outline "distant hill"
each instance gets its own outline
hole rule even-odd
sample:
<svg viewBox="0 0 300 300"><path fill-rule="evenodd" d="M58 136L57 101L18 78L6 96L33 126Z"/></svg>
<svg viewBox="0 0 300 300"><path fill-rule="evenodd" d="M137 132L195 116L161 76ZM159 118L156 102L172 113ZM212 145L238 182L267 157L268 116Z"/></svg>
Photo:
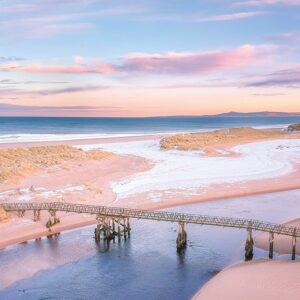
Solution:
<svg viewBox="0 0 300 300"><path fill-rule="evenodd" d="M265 111L263 112L253 112L249 113L233 112L224 113L216 115L213 116L215 117L292 117L299 116L300 118L300 112L296 113L278 112L271 112Z"/></svg>

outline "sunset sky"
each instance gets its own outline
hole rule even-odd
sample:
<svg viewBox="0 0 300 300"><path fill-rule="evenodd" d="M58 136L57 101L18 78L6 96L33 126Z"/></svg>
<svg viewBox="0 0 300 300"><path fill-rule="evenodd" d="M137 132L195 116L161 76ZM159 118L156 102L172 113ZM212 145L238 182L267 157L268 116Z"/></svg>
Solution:
<svg viewBox="0 0 300 300"><path fill-rule="evenodd" d="M278 111L293 112L300 111L300 0L168 0L64 0L0 0L0 115L91 116L146 116L215 114L228 111Z"/></svg>

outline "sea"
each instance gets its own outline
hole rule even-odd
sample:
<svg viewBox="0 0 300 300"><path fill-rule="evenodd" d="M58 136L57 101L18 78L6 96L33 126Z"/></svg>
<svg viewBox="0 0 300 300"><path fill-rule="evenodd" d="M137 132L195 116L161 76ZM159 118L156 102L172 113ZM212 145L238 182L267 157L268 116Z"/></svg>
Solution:
<svg viewBox="0 0 300 300"><path fill-rule="evenodd" d="M296 117L229 117L207 116L177 116L175 117L161 117L139 118L104 118L40 117L0 117L0 143L30 142L37 141L67 140L112 137L116 137L153 134L160 134L176 132L195 132L233 127L255 127L259 128L278 127L286 128L288 124L300 122L300 116Z"/></svg>

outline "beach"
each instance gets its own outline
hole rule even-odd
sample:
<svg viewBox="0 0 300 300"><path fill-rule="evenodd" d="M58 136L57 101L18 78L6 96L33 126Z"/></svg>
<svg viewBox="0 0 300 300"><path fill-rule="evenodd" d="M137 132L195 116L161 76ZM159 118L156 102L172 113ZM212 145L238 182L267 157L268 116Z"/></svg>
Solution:
<svg viewBox="0 0 300 300"><path fill-rule="evenodd" d="M234 299L243 299L247 300L254 299L272 299L276 300L295 299L299 297L300 286L299 281L300 277L299 270L300 263L296 262L279 260L278 261L260 260L254 260L256 261L236 264L227 268L217 275L201 289L202 290L191 299L196 300Z"/></svg>
<svg viewBox="0 0 300 300"><path fill-rule="evenodd" d="M19 173L8 173L0 185L0 201L15 202L37 201L42 202L56 201L148 209L160 209L193 203L228 198L296 189L300 189L300 134L286 134L276 130L267 132L253 131L247 137L248 129L239 129L239 135L228 140L221 140L218 132L208 134L213 140L209 146L210 152L201 150L201 145L197 148L175 149L176 145L167 150L161 147L161 141L173 135L153 135L95 139L56 141L40 142L2 143L1 148L8 153L20 153L20 148L35 149L34 147L45 147L48 153L54 147L65 147L62 158L43 162L43 167L28 158L28 153L21 152L19 160L25 155L27 159L26 168L17 168ZM10 213L3 218L1 225L0 249L19 243L49 235L49 230L44 226L48 218L48 214L42 214L40 221L34 223L32 214L28 213L22 218L18 218L16 214ZM96 223L95 217L65 213L59 213L60 222L50 230L52 234ZM263 249L267 247L265 235L255 238L255 245ZM275 243L275 251L286 251L288 240L279 244ZM5 286L11 285L15 281L11 279ZM78 259L83 253L71 259ZM58 265L68 261L63 259ZM33 273L25 275L30 277Z"/></svg>

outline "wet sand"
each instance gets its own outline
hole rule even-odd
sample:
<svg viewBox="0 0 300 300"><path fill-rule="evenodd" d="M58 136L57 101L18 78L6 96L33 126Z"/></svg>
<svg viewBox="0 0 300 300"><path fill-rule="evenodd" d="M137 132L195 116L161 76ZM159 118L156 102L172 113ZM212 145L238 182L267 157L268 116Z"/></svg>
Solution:
<svg viewBox="0 0 300 300"><path fill-rule="evenodd" d="M255 299L262 300L276 300L299 299L300 291L300 274L299 270L300 266L300 262L291 261L285 260L286 261L275 260L271 261L262 259L249 262L244 262L236 264L225 269L208 282L192 299L195 300L251 300Z"/></svg>

